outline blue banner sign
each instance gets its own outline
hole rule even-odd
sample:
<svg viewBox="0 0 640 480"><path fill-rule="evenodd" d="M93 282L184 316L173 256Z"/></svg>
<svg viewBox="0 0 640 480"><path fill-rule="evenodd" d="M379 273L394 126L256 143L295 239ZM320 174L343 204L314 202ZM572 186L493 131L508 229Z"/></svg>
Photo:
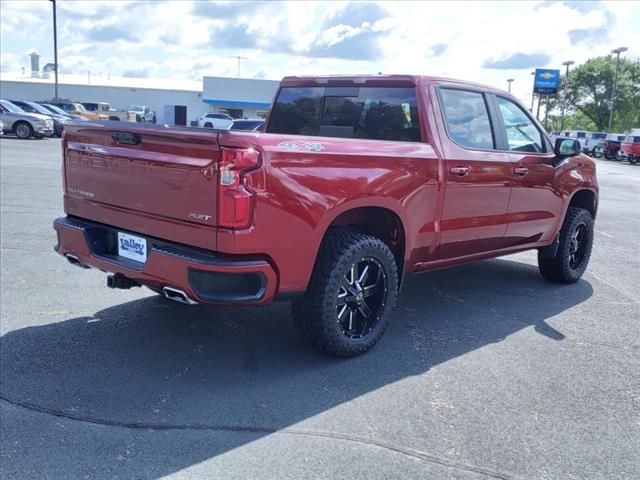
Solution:
<svg viewBox="0 0 640 480"><path fill-rule="evenodd" d="M535 69L534 93L543 94L556 94L558 90L560 75L560 70L544 69Z"/></svg>

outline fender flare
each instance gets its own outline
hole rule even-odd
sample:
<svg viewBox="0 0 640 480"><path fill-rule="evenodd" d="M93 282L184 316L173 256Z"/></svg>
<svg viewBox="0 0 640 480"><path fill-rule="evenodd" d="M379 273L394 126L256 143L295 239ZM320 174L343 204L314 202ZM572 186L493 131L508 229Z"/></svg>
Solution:
<svg viewBox="0 0 640 480"><path fill-rule="evenodd" d="M594 194L595 200L595 210L597 213L598 201L598 192L596 188L591 184L582 183L577 185L567 197L566 202L564 202L562 214L560 218L557 226L555 230L555 234L554 238L557 237L561 229L567 214L569 206L570 206L573 199L579 192L584 191L588 191ZM595 220L595 213L594 218Z"/></svg>
<svg viewBox="0 0 640 480"><path fill-rule="evenodd" d="M318 234L315 238L319 239L313 247L313 251L314 265L318 254L322 241L331 225L338 217L346 212L360 208L381 208L390 211L398 217L404 234L404 253L402 273L402 278L406 274L409 255L413 248L413 233L409 230L410 224L405 210L399 200L393 198L376 196L371 196L350 200L340 204L334 208L327 210L317 223L315 229ZM399 279L401 284L403 279Z"/></svg>

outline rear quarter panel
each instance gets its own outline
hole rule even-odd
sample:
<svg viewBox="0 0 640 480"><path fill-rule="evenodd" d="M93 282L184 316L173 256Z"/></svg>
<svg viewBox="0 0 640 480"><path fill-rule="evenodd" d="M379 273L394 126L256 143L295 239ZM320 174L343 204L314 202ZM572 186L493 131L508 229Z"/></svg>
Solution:
<svg viewBox="0 0 640 480"><path fill-rule="evenodd" d="M268 252L279 273L281 291L296 291L306 288L322 238L332 221L345 211L360 207L381 207L393 211L402 221L407 239L405 262L418 244L431 244L434 238L435 207L438 190L438 158L429 143L379 141L253 133L221 132L218 138L221 146L258 148L262 159L262 168L245 175L246 184L256 195L253 227L242 231L218 231L218 250L222 252L245 253Z"/></svg>

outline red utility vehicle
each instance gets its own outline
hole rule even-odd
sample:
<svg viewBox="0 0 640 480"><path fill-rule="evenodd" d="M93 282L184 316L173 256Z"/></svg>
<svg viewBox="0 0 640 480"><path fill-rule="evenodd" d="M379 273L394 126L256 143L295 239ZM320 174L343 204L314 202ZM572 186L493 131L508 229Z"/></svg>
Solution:
<svg viewBox="0 0 640 480"><path fill-rule="evenodd" d="M292 299L295 324L316 347L344 357L363 353L375 344L386 330L404 275L537 248L541 274L548 280L569 283L577 281L585 270L591 253L598 194L594 161L580 153L580 144L572 139L556 139L555 149L540 125L517 99L502 91L473 83L441 78L393 75L319 78L284 77L262 133L123 124L115 122L83 122L66 127L63 142L64 206L67 216L54 221L59 240L56 250L73 264L109 271L108 286L118 288L144 285L170 299L189 304L264 305L278 299Z"/></svg>
<svg viewBox="0 0 640 480"><path fill-rule="evenodd" d="M634 135L630 135L625 138L621 144L619 155L621 158L626 159L633 164L640 162L640 136Z"/></svg>

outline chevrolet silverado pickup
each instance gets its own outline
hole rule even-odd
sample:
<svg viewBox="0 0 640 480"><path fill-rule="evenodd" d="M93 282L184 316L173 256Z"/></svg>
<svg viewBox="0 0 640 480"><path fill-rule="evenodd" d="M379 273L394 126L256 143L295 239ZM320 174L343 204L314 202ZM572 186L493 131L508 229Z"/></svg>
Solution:
<svg viewBox="0 0 640 480"><path fill-rule="evenodd" d="M380 75L345 77L284 77L262 132L211 130L106 122L71 123L62 139L65 217L56 220L57 252L76 266L108 271L107 286L121 288L143 285L172 300L188 304L261 305L290 298L295 326L315 347L338 356L355 356L372 348L388 326L404 276L536 248L540 272L550 282L576 283L586 269L591 252L598 198L595 165L574 139L558 138L553 146L544 130L517 99L504 91L468 82L427 76Z"/></svg>

